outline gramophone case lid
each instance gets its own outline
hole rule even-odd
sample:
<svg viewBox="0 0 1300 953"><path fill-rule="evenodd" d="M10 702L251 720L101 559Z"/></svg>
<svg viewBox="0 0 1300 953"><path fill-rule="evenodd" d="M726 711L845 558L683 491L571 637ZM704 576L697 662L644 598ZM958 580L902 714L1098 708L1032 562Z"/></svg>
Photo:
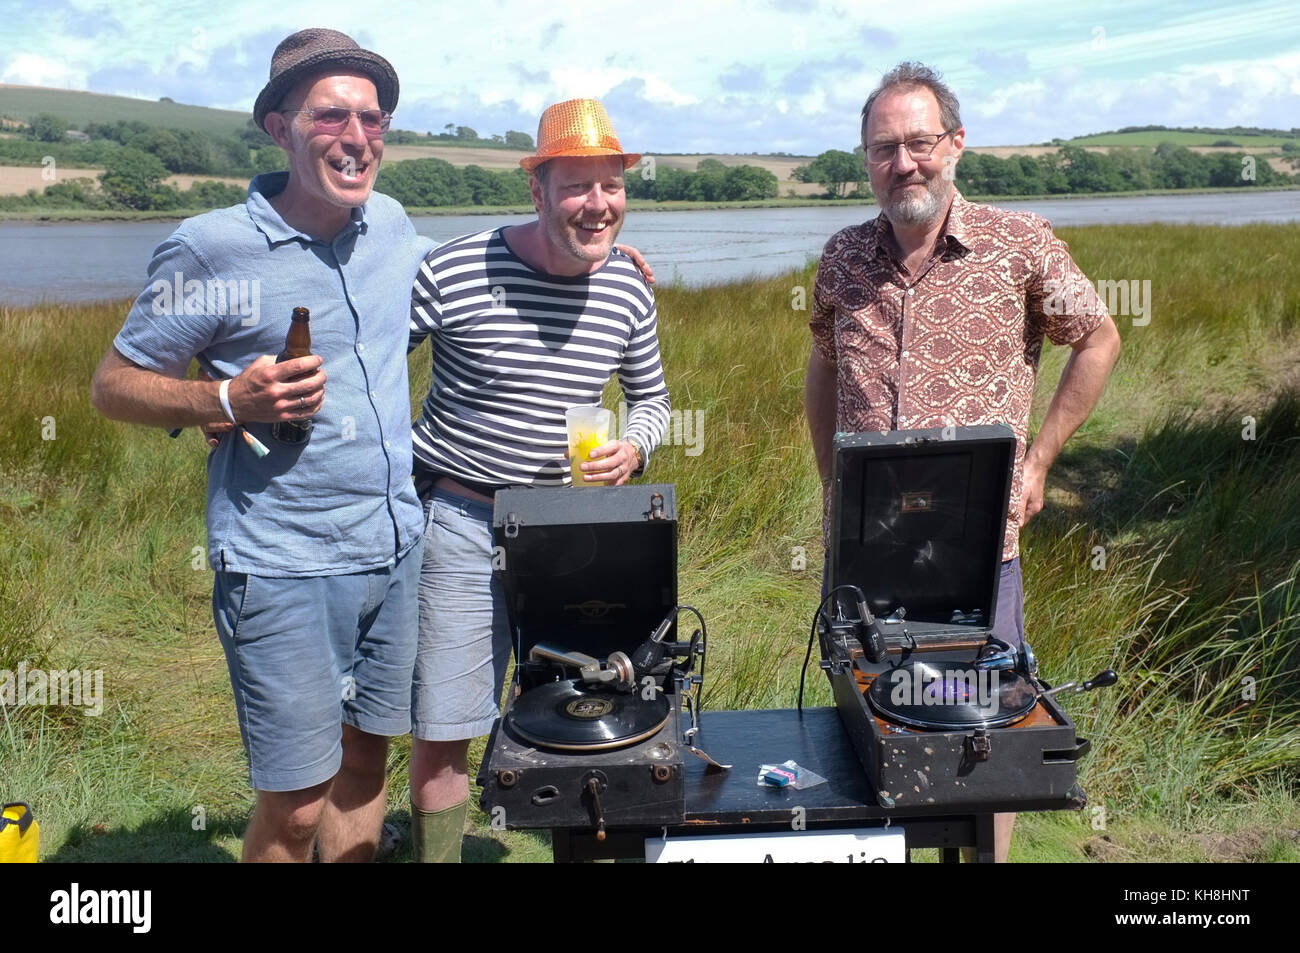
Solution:
<svg viewBox="0 0 1300 953"><path fill-rule="evenodd" d="M505 588L513 640L521 660L538 641L552 643L602 659L615 650L630 652L646 640L677 602L677 512L673 484L639 484L620 487L573 488L555 487L508 489L497 492L494 507L494 566Z"/></svg>
<svg viewBox="0 0 1300 953"><path fill-rule="evenodd" d="M978 628L992 627L1016 446L1010 427L995 425L836 435L832 491L830 572L832 585L855 584L863 590L874 614L886 615L903 605L907 621L950 625L954 611L983 613Z"/></svg>

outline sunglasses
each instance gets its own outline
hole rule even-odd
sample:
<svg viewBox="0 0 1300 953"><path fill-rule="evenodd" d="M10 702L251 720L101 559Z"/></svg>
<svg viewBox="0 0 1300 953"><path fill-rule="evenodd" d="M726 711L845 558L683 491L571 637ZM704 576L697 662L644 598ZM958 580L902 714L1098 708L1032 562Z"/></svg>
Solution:
<svg viewBox="0 0 1300 953"><path fill-rule="evenodd" d="M372 136L380 136L389 129L392 118L391 114L378 109L350 110L340 107L313 107L294 110L278 110L282 113L301 113L309 115L316 129L327 134L339 134L348 126L352 115L357 115L363 132Z"/></svg>

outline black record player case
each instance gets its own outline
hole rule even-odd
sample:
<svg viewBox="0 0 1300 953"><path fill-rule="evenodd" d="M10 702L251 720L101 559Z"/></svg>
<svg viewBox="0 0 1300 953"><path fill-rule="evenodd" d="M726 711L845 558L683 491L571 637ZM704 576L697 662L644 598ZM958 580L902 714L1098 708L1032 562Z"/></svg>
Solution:
<svg viewBox="0 0 1300 953"><path fill-rule="evenodd" d="M510 489L498 492L493 510L497 565L505 586L517 666L503 717L494 724L477 780L482 789L481 804L491 821L509 827L591 829L604 826L679 823L684 815L684 779L680 699L668 678L655 687L669 700L668 719L653 737L605 750L557 750L526 740L510 726L510 712L521 697L556 681L555 667L527 662L532 648L541 642L603 660L613 652L634 653L677 604L677 518L674 486L654 484L618 487Z"/></svg>
<svg viewBox="0 0 1300 953"><path fill-rule="evenodd" d="M946 671L969 671L993 624L1016 443L1010 428L994 425L880 433L839 434L835 440L829 586L858 585L891 652L884 660L870 661L861 638L863 627L839 621L820 625L823 661L843 724L882 806L901 810L920 807L1059 800L1081 808L1084 794L1076 782L1076 761L1087 751L1088 741L1076 738L1075 726L1052 696L1040 697L1022 721L1002 727L967 726L955 729L903 723L871 707L866 690L877 678L892 679L909 659ZM854 596L837 595L831 614L834 620L857 619ZM1046 686L1031 668L1024 677L1032 692Z"/></svg>

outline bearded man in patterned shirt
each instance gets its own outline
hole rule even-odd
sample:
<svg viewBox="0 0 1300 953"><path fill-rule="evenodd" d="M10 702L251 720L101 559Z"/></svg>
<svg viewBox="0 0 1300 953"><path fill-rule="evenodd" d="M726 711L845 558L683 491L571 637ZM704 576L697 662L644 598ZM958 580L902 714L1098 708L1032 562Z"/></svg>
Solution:
<svg viewBox="0 0 1300 953"><path fill-rule="evenodd" d="M884 76L862 110L862 139L868 175L882 214L865 224L844 229L829 239L818 267L811 320L813 342L806 382L805 405L828 513L834 433L1007 423L1015 431L1017 447L993 634L1015 645L1023 641L1023 599L1018 544L1019 528L1042 508L1045 478L1054 458L1097 403L1120 350L1119 332L1087 280L1042 216L968 203L953 186L954 171L965 141L956 99L931 68L904 62ZM1030 408L1044 337L1073 350L1033 445L1026 446ZM995 857L1005 861L1014 814L997 816Z"/></svg>

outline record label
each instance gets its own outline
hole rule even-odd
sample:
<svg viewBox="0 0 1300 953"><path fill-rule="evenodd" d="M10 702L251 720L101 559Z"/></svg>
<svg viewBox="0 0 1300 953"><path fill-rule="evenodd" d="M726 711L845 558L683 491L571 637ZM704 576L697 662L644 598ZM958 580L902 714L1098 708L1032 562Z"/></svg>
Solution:
<svg viewBox="0 0 1300 953"><path fill-rule="evenodd" d="M582 698L573 700L566 704L565 710L568 714L578 718L598 718L607 714L613 710L613 703L606 699L598 698Z"/></svg>

